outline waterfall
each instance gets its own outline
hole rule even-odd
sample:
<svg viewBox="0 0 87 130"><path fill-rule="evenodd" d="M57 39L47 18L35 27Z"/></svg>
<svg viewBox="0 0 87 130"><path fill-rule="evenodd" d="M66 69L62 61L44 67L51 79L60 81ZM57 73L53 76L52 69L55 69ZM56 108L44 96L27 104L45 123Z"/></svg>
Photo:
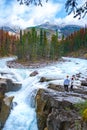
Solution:
<svg viewBox="0 0 87 130"><path fill-rule="evenodd" d="M14 95L15 98L14 98L13 102L16 102L17 105L12 109L8 119L6 122L5 126L4 126L3 130L37 130L37 125L36 116L35 109L34 100L35 102L34 98L36 93L34 83L36 84L38 80L39 79L33 78L35 77L31 78L31 77L25 80L24 78L24 82L22 79L21 83L22 81L22 88L17 92L9 92L8 95L11 96L9 95ZM23 75L21 75L23 79L24 74L24 72Z"/></svg>
<svg viewBox="0 0 87 130"><path fill-rule="evenodd" d="M13 105L13 109L12 109L8 118L3 129L4 130L38 130L37 125L36 115L35 110L35 106L34 101L36 100L34 100L36 93L37 90L35 86L39 83L38 82L39 78L37 77L29 77L28 72L30 73L31 71L32 70L17 69L8 68L6 65L6 61L11 59L1 59L0 62L0 68L3 72L8 73L7 77L9 76L14 80L18 81L22 83L22 87L19 91L15 92L9 92L5 94L8 96L14 96L14 98L13 102L17 104L15 105ZM4 66L2 70L2 65ZM11 72L11 76L10 74Z"/></svg>

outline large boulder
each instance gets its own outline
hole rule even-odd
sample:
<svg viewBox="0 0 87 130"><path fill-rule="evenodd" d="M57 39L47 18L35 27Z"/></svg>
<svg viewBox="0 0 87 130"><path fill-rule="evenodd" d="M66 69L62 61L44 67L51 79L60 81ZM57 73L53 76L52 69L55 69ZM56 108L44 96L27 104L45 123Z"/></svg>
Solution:
<svg viewBox="0 0 87 130"><path fill-rule="evenodd" d="M12 81L12 79L6 79L7 86L7 90L8 92L11 91L17 91L21 89L22 84L21 83Z"/></svg>
<svg viewBox="0 0 87 130"><path fill-rule="evenodd" d="M53 89L59 91L64 91L64 89L63 85L51 83L49 83L48 88Z"/></svg>
<svg viewBox="0 0 87 130"><path fill-rule="evenodd" d="M1 93L0 94L0 130L2 129L9 115L11 109L11 105L14 97L13 96L11 97L7 97Z"/></svg>
<svg viewBox="0 0 87 130"><path fill-rule="evenodd" d="M7 84L5 79L0 79L0 92L4 94L7 90Z"/></svg>
<svg viewBox="0 0 87 130"><path fill-rule="evenodd" d="M18 82L14 82L12 79L6 78L0 78L0 91L4 93L6 92L13 91L17 91L21 88L22 84Z"/></svg>
<svg viewBox="0 0 87 130"><path fill-rule="evenodd" d="M38 73L38 71L34 71L30 74L31 78L32 76L36 76Z"/></svg>
<svg viewBox="0 0 87 130"><path fill-rule="evenodd" d="M87 80L82 80L81 83L82 86L87 86Z"/></svg>
<svg viewBox="0 0 87 130"><path fill-rule="evenodd" d="M39 89L36 96L36 109L37 117L38 129L41 130L75 130L79 129L78 130L82 129L83 130L87 130L87 126L86 122L83 121L81 116L79 115L78 111L75 107L75 104L79 102L80 101L86 101L83 99L87 99L87 96L85 95L81 96L81 95L76 93L72 93L60 92L49 89Z"/></svg>

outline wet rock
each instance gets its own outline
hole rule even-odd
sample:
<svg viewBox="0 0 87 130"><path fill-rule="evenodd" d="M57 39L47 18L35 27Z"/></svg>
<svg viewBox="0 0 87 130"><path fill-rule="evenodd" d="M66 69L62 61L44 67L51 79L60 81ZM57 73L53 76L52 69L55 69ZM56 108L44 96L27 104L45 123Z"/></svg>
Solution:
<svg viewBox="0 0 87 130"><path fill-rule="evenodd" d="M16 103L12 104L13 98L15 97L6 97L5 94L6 92L13 91L17 91L21 88L21 84L17 82L13 82L12 79L0 78L0 130L2 129L10 113L10 111L13 107L11 106L16 106L17 104Z"/></svg>
<svg viewBox="0 0 87 130"><path fill-rule="evenodd" d="M76 74L76 77L80 78L81 77L81 73L80 72Z"/></svg>
<svg viewBox="0 0 87 130"><path fill-rule="evenodd" d="M35 71L31 73L30 76L36 76L38 73L38 71Z"/></svg>
<svg viewBox="0 0 87 130"><path fill-rule="evenodd" d="M36 106L37 106L36 110L37 114L37 118L38 126L39 130L44 130L44 129L46 125L46 120L51 108L48 107L50 107L49 103L51 102L44 100L43 103L41 99L40 95L41 97L40 93L43 93L43 90L39 90L41 91L38 91L38 93L36 97ZM48 108L48 109L47 110L47 108Z"/></svg>
<svg viewBox="0 0 87 130"><path fill-rule="evenodd" d="M83 96L77 93L72 93L66 92L68 93L62 92L60 92L49 89L39 89L36 96L36 109L37 117L38 129L41 130L46 130L44 129L51 130L75 130L79 129L77 130L83 129L81 130L86 130L86 126L87 126L86 122L84 122L83 123L82 118L79 114L78 111L75 107L74 104L80 101L84 102L86 98L87 100L87 95L83 95Z"/></svg>
<svg viewBox="0 0 87 130"><path fill-rule="evenodd" d="M6 79L0 78L0 91L4 93L6 92L13 91L18 91L21 87L22 84L21 83L12 81L12 79L8 79L4 78Z"/></svg>
<svg viewBox="0 0 87 130"><path fill-rule="evenodd" d="M11 105L11 109L15 109L13 108L17 106L17 102L12 102Z"/></svg>
<svg viewBox="0 0 87 130"><path fill-rule="evenodd" d="M4 94L7 90L7 87L6 80L4 79L1 80L0 78L0 92Z"/></svg>
<svg viewBox="0 0 87 130"><path fill-rule="evenodd" d="M64 89L63 85L50 83L48 86L48 88L53 89L59 91L64 91Z"/></svg>
<svg viewBox="0 0 87 130"><path fill-rule="evenodd" d="M40 82L46 82L51 81L56 79L45 77L41 77L40 80Z"/></svg>
<svg viewBox="0 0 87 130"><path fill-rule="evenodd" d="M0 129L2 129L9 115L11 108L11 104L14 97L13 96L11 97L5 97L5 95L1 95L3 96L0 96L0 104L1 102L0 107Z"/></svg>
<svg viewBox="0 0 87 130"><path fill-rule="evenodd" d="M40 82L45 82L49 80L44 77L41 77L40 80Z"/></svg>
<svg viewBox="0 0 87 130"><path fill-rule="evenodd" d="M16 91L20 90L22 84L17 82L14 82L10 79L6 79L7 87L7 91Z"/></svg>
<svg viewBox="0 0 87 130"><path fill-rule="evenodd" d="M83 86L87 86L87 81L86 80L82 80L84 81L81 81L81 85Z"/></svg>

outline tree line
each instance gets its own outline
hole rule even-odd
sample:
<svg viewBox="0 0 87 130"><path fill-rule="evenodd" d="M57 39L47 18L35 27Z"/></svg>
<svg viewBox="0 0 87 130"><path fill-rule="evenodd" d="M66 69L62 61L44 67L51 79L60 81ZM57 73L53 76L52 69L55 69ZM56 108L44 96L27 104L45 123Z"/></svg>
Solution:
<svg viewBox="0 0 87 130"><path fill-rule="evenodd" d="M11 35L7 32L3 30L3 27L0 31L0 56L3 56L14 55L16 50L16 44L18 39L19 38L14 35Z"/></svg>
<svg viewBox="0 0 87 130"><path fill-rule="evenodd" d="M0 55L2 56L13 55L17 55L19 60L28 61L26 60L33 61L37 61L42 59L47 60L56 60L62 56L64 56L72 52L77 51L81 48L87 48L87 29L86 27L79 30L80 31L75 32L69 36L65 38L63 34L60 41L59 39L58 41L58 33L56 30L54 35L53 33L50 39L49 38L47 30L41 28L40 30L39 28L39 33L35 27L32 27L29 31L25 32L25 31L20 30L20 38L19 38L14 35L9 35L9 33L2 30L0 30Z"/></svg>
<svg viewBox="0 0 87 130"><path fill-rule="evenodd" d="M58 34L55 30L55 35L54 33L51 37L51 39L49 39L48 32L47 30L40 28L39 31L39 35L37 30L34 26L31 30L26 33L25 31L23 35L22 33L22 29L20 32L20 38L19 43L17 49L17 55L19 59L34 61L42 59L49 60L53 60L57 59L60 55L60 45L59 45L60 43L58 41Z"/></svg>

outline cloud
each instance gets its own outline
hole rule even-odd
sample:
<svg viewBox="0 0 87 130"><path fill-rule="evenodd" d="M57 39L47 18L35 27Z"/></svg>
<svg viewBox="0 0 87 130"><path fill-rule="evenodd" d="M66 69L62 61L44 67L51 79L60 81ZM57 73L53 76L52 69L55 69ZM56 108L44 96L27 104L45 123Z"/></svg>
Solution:
<svg viewBox="0 0 87 130"><path fill-rule="evenodd" d="M86 16L84 19L80 20L78 20L78 18L73 19L73 14L72 14L68 16L64 16L64 14L62 18L63 11L65 13L64 7L65 1L66 0L49 0L48 3L43 2L43 6L42 7L40 6L36 7L36 6L31 5L27 7L28 6L22 5L20 6L18 2L16 1L18 0L12 0L14 1L10 0L9 1L7 0L0 0L0 23L1 27L3 25L8 25L21 26L19 27L24 28L37 25L45 22L48 21L52 23L53 22L55 22L59 24L64 23L73 24L71 23L80 24L85 24L86 22Z"/></svg>
<svg viewBox="0 0 87 130"><path fill-rule="evenodd" d="M86 22L87 24L87 17L84 18L79 20L77 16L77 18L73 18L73 14L69 14L71 15L67 15L66 17L62 18L55 18L55 23L57 24L58 23L62 25L62 24L66 25L64 24L68 25L66 24L73 25L79 25L84 27L86 24L87 26Z"/></svg>
<svg viewBox="0 0 87 130"><path fill-rule="evenodd" d="M50 20L52 21L55 17L55 16L58 12L59 11L61 10L61 4L55 3L53 4L52 2L44 3L43 4L42 8L41 6L35 7L37 6L32 6L32 5L28 7L24 5L19 6L21 5L17 4L19 3L15 1L15 3L13 2L12 4L12 2L8 5L6 7L5 2L5 0L4 1L3 3L2 1L1 7L2 5L2 10L0 7L0 12L1 24L5 24L8 23L14 25L18 25L23 28L27 27L28 26L33 26L44 22L45 21L50 21Z"/></svg>

